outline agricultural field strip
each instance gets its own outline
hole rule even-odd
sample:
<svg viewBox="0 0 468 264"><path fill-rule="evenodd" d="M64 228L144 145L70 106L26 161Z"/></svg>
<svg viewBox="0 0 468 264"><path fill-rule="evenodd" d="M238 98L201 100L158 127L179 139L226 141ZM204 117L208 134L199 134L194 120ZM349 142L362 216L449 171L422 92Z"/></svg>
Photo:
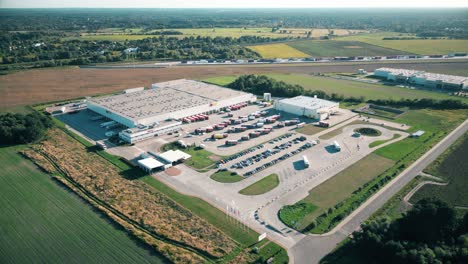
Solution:
<svg viewBox="0 0 468 264"><path fill-rule="evenodd" d="M468 134L466 133L460 138L454 144L437 159L424 170L431 173L431 175L438 176L445 182L441 183L436 182L436 183L429 185L421 186L419 190L411 197L410 201L413 203L418 201L426 197L436 197L447 202L453 206L465 207L468 206L468 197L465 191L468 187L467 179L464 174L468 169L466 161L465 163L466 152L468 148Z"/></svg>
<svg viewBox="0 0 468 264"><path fill-rule="evenodd" d="M72 141L70 146L70 139L64 138L63 135L58 135L55 132L55 136L60 136L60 140L61 139L66 142L65 147L69 147L72 149L76 150L75 154L77 155L80 154L80 147L77 148L76 143L74 145L76 146L73 146ZM60 167L64 164L62 160L56 159L57 153L50 153L52 152L45 150L47 151L45 156L54 158L53 162L55 163L59 163ZM92 161L83 156L80 157L84 159L77 162L81 162L85 161L89 162L93 162L95 163L94 165L98 167L99 167L105 164L99 163L101 159L99 159ZM74 170L71 168L67 168L65 173L68 175L74 176L73 174ZM54 144L50 145L50 142L46 142L44 147L42 147L44 152L44 148L50 148L54 149L53 145ZM198 221L204 222L203 221L203 220L195 218L195 219L193 217L191 218L195 220L194 224ZM170 238L172 234L169 233L164 235L169 237L165 237L165 239L170 239ZM195 251L199 250L199 249L191 247L189 243L187 248L190 248ZM229 243L223 245L229 247L233 245L230 241ZM182 244L181 244L177 241L173 241L177 244L183 245L186 247L187 243L186 245ZM114 172L114 168L109 168L108 172L109 171ZM174 214L173 217L181 217L176 214ZM86 178L85 181L81 184L86 184ZM145 209L147 209L147 210L151 208L151 206ZM171 213L173 212L169 211L165 213ZM57 151L62 155L64 154L59 152L61 151ZM107 201L106 203L110 202L113 203L111 201ZM115 206L119 207L118 203ZM165 220L161 219L163 222L167 220ZM184 230L182 229L180 231L184 232ZM69 163L73 164L73 161ZM122 176L116 176L119 178ZM178 229L185 227L181 226L183 227L178 228ZM133 184L138 184L134 182ZM97 194L92 194L93 196ZM158 195L162 198L160 194ZM218 231L215 231L215 235L216 233ZM71 180L75 180L74 178ZM205 232L207 231L209 230L205 230ZM215 256L217 255L219 254L215 254ZM102 198L106 199L105 197ZM67 158L66 155L65 158ZM201 247L204 248L206 247Z"/></svg>
<svg viewBox="0 0 468 264"><path fill-rule="evenodd" d="M180 38L193 36L226 37L233 37L237 38L243 36L252 36L276 38L301 37L307 37L307 32L312 30L312 37L317 38L329 35L329 29L299 28L282 28L282 30L286 30L286 33L272 32L270 28L173 28L175 29L168 28L163 30L153 30L142 34L142 29L133 29L132 32L119 29L110 29L95 33L81 33L79 37L72 36L63 38L64 39L79 39L102 40L111 40L118 41L142 39L162 36L160 35L151 35L151 33L165 31L177 31L182 33L182 35L163 35L166 37L175 37ZM356 32L344 29L332 29L337 35L344 36L351 34L356 34ZM366 32L364 29L357 32Z"/></svg>
<svg viewBox="0 0 468 264"><path fill-rule="evenodd" d="M0 240L0 251L5 261L10 262L18 261L31 262L48 259L60 262L72 259L79 259L86 262L101 261L105 262L124 261L133 261L162 263L161 257L151 253L152 250L135 243L126 233L118 229L111 223L103 219L93 211L92 207L51 180L50 176L38 170L30 161L26 160L16 152L23 148L11 147L5 147L0 150L0 158L5 166L0 174L0 181L6 181L2 185L2 214L0 218L3 230ZM22 251L25 247L29 248L27 252ZM80 232L80 237L73 236Z"/></svg>
<svg viewBox="0 0 468 264"><path fill-rule="evenodd" d="M422 39L412 40L382 40L386 37L400 37L401 33L387 32L381 32L379 33L364 34L352 36L345 36L334 39L337 41L357 41L364 42L369 44L391 49L400 50L416 54L428 55L439 54L447 54L457 52L468 52L468 40L435 39L435 40L428 39L426 40ZM414 35L407 35L410 37Z"/></svg>

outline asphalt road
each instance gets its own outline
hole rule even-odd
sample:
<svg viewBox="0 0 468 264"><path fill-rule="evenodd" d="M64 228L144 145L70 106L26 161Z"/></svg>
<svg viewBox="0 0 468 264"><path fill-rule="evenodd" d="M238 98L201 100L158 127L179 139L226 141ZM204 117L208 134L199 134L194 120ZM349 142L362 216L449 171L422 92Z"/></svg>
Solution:
<svg viewBox="0 0 468 264"><path fill-rule="evenodd" d="M421 172L425 168L447 149L452 144L468 130L468 120L467 120L459 126L429 151L373 196L349 216L339 225L330 232L323 235L308 235L291 248L289 254L293 263L302 264L318 263L321 259L335 248L337 244L343 240L353 232L359 228L361 223L367 219L390 199L394 195Z"/></svg>

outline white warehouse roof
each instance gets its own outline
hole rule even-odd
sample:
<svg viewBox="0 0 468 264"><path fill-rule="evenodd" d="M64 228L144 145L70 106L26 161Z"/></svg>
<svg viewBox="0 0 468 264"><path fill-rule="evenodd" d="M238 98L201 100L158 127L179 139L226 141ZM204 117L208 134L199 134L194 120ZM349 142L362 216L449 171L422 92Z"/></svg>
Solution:
<svg viewBox="0 0 468 264"><path fill-rule="evenodd" d="M158 154L158 158L159 157L171 163L176 162L181 160L185 160L191 158L191 155L179 150L170 150L163 153Z"/></svg>
<svg viewBox="0 0 468 264"><path fill-rule="evenodd" d="M298 97L289 98L280 100L280 103L285 104L293 105L299 107L314 110L331 107L338 105L338 103L336 102L331 101L313 97L303 96L296 96Z"/></svg>
<svg viewBox="0 0 468 264"><path fill-rule="evenodd" d="M193 114L197 114L217 108L224 107L241 102L257 100L254 95L240 91L192 80L181 79L166 82L156 83L152 85L153 89L141 90L133 90L129 93L92 98L87 101L88 108L98 113L131 127L140 124L148 125L157 121L161 121L170 118L178 119Z"/></svg>
<svg viewBox="0 0 468 264"><path fill-rule="evenodd" d="M163 167L164 165L164 164L160 162L153 158L146 158L144 159L138 160L138 163L139 165L144 167L149 170L154 170L152 169Z"/></svg>

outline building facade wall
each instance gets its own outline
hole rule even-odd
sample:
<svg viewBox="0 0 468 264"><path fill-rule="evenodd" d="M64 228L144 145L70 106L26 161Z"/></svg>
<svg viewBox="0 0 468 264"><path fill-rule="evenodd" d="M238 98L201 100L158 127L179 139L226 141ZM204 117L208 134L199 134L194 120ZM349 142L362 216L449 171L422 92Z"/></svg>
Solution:
<svg viewBox="0 0 468 264"><path fill-rule="evenodd" d="M157 136L177 131L181 130L181 124L183 123L179 122L181 123L175 123L167 126L159 127L154 128L131 133L126 132L125 130L119 133L119 138L124 141L128 143L134 143L138 142Z"/></svg>
<svg viewBox="0 0 468 264"><path fill-rule="evenodd" d="M297 105L279 101L275 103L275 109L293 114L300 116L305 116L313 119L317 119L322 120L328 117L330 113L338 111L339 107L338 103L333 104L332 106L319 108L315 109L302 107Z"/></svg>

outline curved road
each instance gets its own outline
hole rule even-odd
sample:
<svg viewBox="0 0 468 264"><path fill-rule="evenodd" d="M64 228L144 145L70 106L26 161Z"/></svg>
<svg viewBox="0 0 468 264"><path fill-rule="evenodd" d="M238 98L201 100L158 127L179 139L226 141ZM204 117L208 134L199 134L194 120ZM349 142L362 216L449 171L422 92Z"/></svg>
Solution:
<svg viewBox="0 0 468 264"><path fill-rule="evenodd" d="M308 235L301 240L289 250L289 254L293 263L302 264L318 263L321 259L335 248L337 244L343 240L353 232L359 228L361 223L367 219L395 194L415 177L420 174L422 170L430 164L461 136L468 131L468 120L465 121L425 154L399 175L375 194L329 233L322 235Z"/></svg>

